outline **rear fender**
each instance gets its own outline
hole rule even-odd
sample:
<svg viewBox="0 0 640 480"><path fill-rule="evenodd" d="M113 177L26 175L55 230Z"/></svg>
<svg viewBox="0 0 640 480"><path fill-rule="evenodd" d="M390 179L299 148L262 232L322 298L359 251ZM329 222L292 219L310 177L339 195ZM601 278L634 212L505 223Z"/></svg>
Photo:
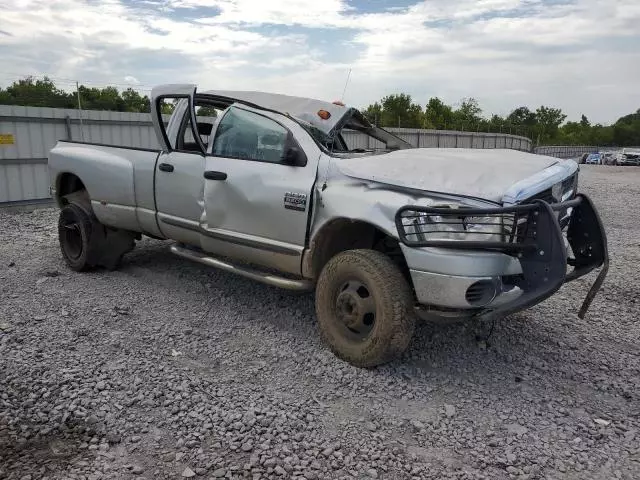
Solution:
<svg viewBox="0 0 640 480"><path fill-rule="evenodd" d="M138 224L136 216L136 200L134 184L134 172L133 163L138 157L151 156L155 159L157 152L146 150L138 150L98 145L93 145L68 142L59 142L49 154L49 166L55 178L56 188L60 188L60 180L65 173L71 173L80 179L86 190L86 197L73 196L84 204L88 201L97 219L103 224L131 230L138 230Z"/></svg>

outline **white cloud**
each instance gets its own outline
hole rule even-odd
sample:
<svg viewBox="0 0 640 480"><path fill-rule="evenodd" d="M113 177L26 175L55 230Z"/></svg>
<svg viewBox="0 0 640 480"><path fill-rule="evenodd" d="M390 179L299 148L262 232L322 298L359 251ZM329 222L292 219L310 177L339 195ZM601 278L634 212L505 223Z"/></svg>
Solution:
<svg viewBox="0 0 640 480"><path fill-rule="evenodd" d="M140 2L69 0L5 0L0 27L0 55L11 68L0 74L0 83L13 81L12 73L46 74L61 79L100 83L135 83L146 89L153 84L194 81L206 88L258 89L333 99L341 94L348 68L353 70L346 101L362 106L392 92L405 91L423 104L435 94L452 103L464 96L477 96L487 113L504 113L521 104L561 106L573 119L584 113L596 121L609 122L640 107L640 91L636 85L640 74L640 2L636 0L576 0L563 2L538 0L433 0L418 2L411 7L364 13L342 0L169 0Z"/></svg>

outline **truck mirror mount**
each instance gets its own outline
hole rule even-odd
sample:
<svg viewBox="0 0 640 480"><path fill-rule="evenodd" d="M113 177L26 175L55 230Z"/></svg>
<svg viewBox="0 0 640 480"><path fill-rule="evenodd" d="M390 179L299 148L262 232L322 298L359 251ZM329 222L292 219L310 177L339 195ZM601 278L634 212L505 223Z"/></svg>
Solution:
<svg viewBox="0 0 640 480"><path fill-rule="evenodd" d="M292 166L300 166L302 153L298 147L294 146L290 146L290 147L286 149L284 156L284 164Z"/></svg>
<svg viewBox="0 0 640 480"><path fill-rule="evenodd" d="M283 163L287 165L293 166L297 166L301 167L305 166L307 162L307 158L305 153L299 146L293 137L293 136L290 132L285 143L285 149L283 157Z"/></svg>

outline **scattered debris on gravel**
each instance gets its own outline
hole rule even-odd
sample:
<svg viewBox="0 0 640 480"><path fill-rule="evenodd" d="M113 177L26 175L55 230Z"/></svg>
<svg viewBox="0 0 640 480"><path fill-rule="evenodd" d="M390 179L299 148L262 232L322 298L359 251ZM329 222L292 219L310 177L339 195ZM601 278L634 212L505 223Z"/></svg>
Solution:
<svg viewBox="0 0 640 480"><path fill-rule="evenodd" d="M176 479L180 478L419 479L639 479L640 467L640 168L581 166L581 189L592 195L606 224L613 264L606 282L584 321L576 313L595 273L564 287L556 296L527 312L499 321L487 342L477 340L471 325L420 325L408 354L394 363L372 370L357 369L337 359L320 343L316 327L312 294L293 294L182 260L168 253L166 243L145 239L126 257L120 270L76 274L63 265L57 241L57 210L49 209L17 214L0 214L0 479Z"/></svg>

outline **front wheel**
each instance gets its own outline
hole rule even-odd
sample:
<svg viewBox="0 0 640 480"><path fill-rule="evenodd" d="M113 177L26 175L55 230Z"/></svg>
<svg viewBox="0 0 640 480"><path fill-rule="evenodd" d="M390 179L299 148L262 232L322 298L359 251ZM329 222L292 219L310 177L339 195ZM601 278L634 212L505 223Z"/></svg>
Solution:
<svg viewBox="0 0 640 480"><path fill-rule="evenodd" d="M385 363L398 356L406 350L412 337L415 326L415 314L413 310L413 297L408 283L398 267L388 256L373 250L350 250L337 255L328 262L320 274L316 289L316 309L321 337L336 356L358 367L371 367Z"/></svg>

